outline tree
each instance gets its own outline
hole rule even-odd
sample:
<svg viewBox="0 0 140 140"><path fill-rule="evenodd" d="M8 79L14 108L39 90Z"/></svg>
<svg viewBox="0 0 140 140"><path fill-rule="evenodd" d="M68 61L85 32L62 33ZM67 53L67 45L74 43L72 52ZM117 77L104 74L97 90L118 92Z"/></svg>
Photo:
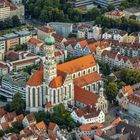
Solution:
<svg viewBox="0 0 140 140"><path fill-rule="evenodd" d="M11 106L12 110L14 110L17 114L21 114L24 113L25 105L25 104L20 93L16 93L13 98L12 103L11 101Z"/></svg>
<svg viewBox="0 0 140 140"><path fill-rule="evenodd" d="M47 113L46 113L42 111L41 111L37 113L33 113L35 114L35 119L36 117L37 122L43 121L46 122L47 120Z"/></svg>
<svg viewBox="0 0 140 140"><path fill-rule="evenodd" d="M50 120L50 121L54 122L61 126L63 128L69 130L67 131L71 130L76 127L76 125L72 118L71 117L70 111L69 113L66 109L65 111L65 108L63 104L59 104L58 106L54 107L54 111L52 115L51 113Z"/></svg>
<svg viewBox="0 0 140 140"><path fill-rule="evenodd" d="M4 108L7 112L11 112L12 108L11 110L11 106L8 102Z"/></svg>
<svg viewBox="0 0 140 140"><path fill-rule="evenodd" d="M77 37L77 35L73 33L70 33L68 36L68 38Z"/></svg>
<svg viewBox="0 0 140 140"><path fill-rule="evenodd" d="M13 126L15 134L16 133L18 133L24 128L22 122L18 122L18 120Z"/></svg>
<svg viewBox="0 0 140 140"><path fill-rule="evenodd" d="M14 27L16 27L20 25L21 25L20 21L18 17L18 15L17 17L16 15L12 17L12 22Z"/></svg>
<svg viewBox="0 0 140 140"><path fill-rule="evenodd" d="M4 135L4 134L3 130L0 130L0 137L3 137Z"/></svg>
<svg viewBox="0 0 140 140"><path fill-rule="evenodd" d="M109 4L107 7L108 11L110 11L115 10L115 6L113 4Z"/></svg>
<svg viewBox="0 0 140 140"><path fill-rule="evenodd" d="M111 82L106 86L105 91L107 97L110 102L113 101L117 100L116 99L116 96L118 92L119 89L118 88L117 84L113 82Z"/></svg>

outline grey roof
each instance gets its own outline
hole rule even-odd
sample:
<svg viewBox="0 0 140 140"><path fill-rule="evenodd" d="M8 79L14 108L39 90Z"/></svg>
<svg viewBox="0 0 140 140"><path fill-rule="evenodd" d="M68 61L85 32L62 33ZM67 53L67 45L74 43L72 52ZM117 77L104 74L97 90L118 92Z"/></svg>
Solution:
<svg viewBox="0 0 140 140"><path fill-rule="evenodd" d="M11 34L6 34L2 36L7 39L14 38L18 37L18 35L14 33L9 33Z"/></svg>
<svg viewBox="0 0 140 140"><path fill-rule="evenodd" d="M106 33L111 34L121 34L119 35L124 36L125 34L129 34L127 32L122 30L116 29L111 29Z"/></svg>
<svg viewBox="0 0 140 140"><path fill-rule="evenodd" d="M140 128L139 128L135 126L133 126L129 124L123 123L125 122L120 122L116 127L117 132L119 132L125 134L129 133L130 134L129 138L131 139L129 140L136 140L140 139Z"/></svg>
<svg viewBox="0 0 140 140"><path fill-rule="evenodd" d="M135 13L139 13L140 12L140 8L137 8L134 7L126 9L123 11L129 12L135 14Z"/></svg>
<svg viewBox="0 0 140 140"><path fill-rule="evenodd" d="M29 76L28 74L24 72L19 72L21 73L14 73L8 74L4 76L3 75L2 82L5 81L7 81L9 84L14 85L21 87L25 87L26 85L26 81Z"/></svg>
<svg viewBox="0 0 140 140"><path fill-rule="evenodd" d="M5 39L5 38L1 36L0 37L0 41L6 40Z"/></svg>
<svg viewBox="0 0 140 140"><path fill-rule="evenodd" d="M20 31L14 32L20 36L24 36L32 34L28 31L26 30L22 30Z"/></svg>

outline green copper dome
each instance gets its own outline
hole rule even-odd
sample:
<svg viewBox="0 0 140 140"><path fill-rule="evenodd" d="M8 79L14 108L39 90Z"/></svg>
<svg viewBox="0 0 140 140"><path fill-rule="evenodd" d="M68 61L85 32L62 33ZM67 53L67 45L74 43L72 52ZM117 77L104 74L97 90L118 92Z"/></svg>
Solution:
<svg viewBox="0 0 140 140"><path fill-rule="evenodd" d="M46 37L45 40L46 45L53 45L55 42L55 40L53 36L50 35Z"/></svg>

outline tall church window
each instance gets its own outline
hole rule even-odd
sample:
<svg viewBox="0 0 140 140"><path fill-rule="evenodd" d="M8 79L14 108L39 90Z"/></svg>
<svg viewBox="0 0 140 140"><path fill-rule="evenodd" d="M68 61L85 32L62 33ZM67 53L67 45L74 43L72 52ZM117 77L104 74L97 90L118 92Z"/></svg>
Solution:
<svg viewBox="0 0 140 140"><path fill-rule="evenodd" d="M43 85L42 88L41 87L42 90L42 94L41 92L42 96L42 103L44 103L43 94Z"/></svg>
<svg viewBox="0 0 140 140"><path fill-rule="evenodd" d="M46 85L46 95L48 95L48 87Z"/></svg>
<svg viewBox="0 0 140 140"><path fill-rule="evenodd" d="M67 94L67 87L65 87L65 98Z"/></svg>
<svg viewBox="0 0 140 140"><path fill-rule="evenodd" d="M71 85L69 85L69 98L71 98Z"/></svg>
<svg viewBox="0 0 140 140"><path fill-rule="evenodd" d="M38 86L38 94L37 92L38 96L38 107L40 104L40 88Z"/></svg>
<svg viewBox="0 0 140 140"><path fill-rule="evenodd" d="M56 91L54 89L53 94L53 102L55 105L56 101Z"/></svg>
<svg viewBox="0 0 140 140"><path fill-rule="evenodd" d="M30 108L30 88L28 88L28 96L29 106Z"/></svg>
<svg viewBox="0 0 140 140"><path fill-rule="evenodd" d="M58 88L58 104L60 101L60 90Z"/></svg>
<svg viewBox="0 0 140 140"><path fill-rule="evenodd" d="M34 108L35 106L35 88L33 88L32 91L33 99L32 97L33 101L32 99L33 105Z"/></svg>

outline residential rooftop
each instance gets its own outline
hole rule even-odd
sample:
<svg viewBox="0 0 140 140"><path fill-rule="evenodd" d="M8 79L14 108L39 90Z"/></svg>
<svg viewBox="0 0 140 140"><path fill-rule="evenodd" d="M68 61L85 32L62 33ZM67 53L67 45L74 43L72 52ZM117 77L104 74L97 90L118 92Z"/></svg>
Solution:
<svg viewBox="0 0 140 140"><path fill-rule="evenodd" d="M9 39L18 37L18 35L14 33L9 33L11 34L7 34L3 35L4 38Z"/></svg>

